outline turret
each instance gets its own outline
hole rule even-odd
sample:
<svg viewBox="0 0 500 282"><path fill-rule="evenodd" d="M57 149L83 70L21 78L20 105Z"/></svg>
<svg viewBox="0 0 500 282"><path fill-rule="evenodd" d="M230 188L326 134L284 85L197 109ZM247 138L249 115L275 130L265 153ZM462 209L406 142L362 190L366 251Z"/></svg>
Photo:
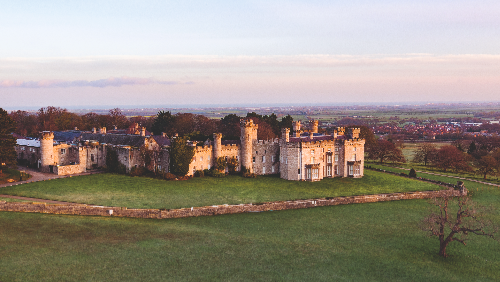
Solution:
<svg viewBox="0 0 500 282"><path fill-rule="evenodd" d="M146 136L146 128L145 127L141 127L140 136Z"/></svg>
<svg viewBox="0 0 500 282"><path fill-rule="evenodd" d="M300 137L301 131L301 126L300 121L295 121L294 123L294 127L295 137Z"/></svg>
<svg viewBox="0 0 500 282"><path fill-rule="evenodd" d="M41 165L40 170L43 172L50 172L50 170L49 166L54 164L53 155L53 145L54 133L49 131L45 131L41 133L40 141L40 145Z"/></svg>
<svg viewBox="0 0 500 282"><path fill-rule="evenodd" d="M288 128L282 128L281 131L282 140L286 141L284 142L289 142L289 137L290 129Z"/></svg>
<svg viewBox="0 0 500 282"><path fill-rule="evenodd" d="M311 131L309 132L314 133L318 133L318 127L319 121L317 120L312 120L311 123Z"/></svg>
<svg viewBox="0 0 500 282"><path fill-rule="evenodd" d="M222 134L220 133L214 133L213 136L214 140L213 153L213 158L214 162L220 157L222 156L222 151L221 144Z"/></svg>
<svg viewBox="0 0 500 282"><path fill-rule="evenodd" d="M250 170L248 171L253 172L253 163L252 159L253 141L257 141L257 135L258 125L253 123L253 120L243 120L240 124L241 130L241 134L240 138L241 144L241 164L243 168Z"/></svg>
<svg viewBox="0 0 500 282"><path fill-rule="evenodd" d="M100 127L100 133L102 134L106 134L106 127L102 127L101 129Z"/></svg>
<svg viewBox="0 0 500 282"><path fill-rule="evenodd" d="M352 139L356 139L359 138L360 132L360 128L348 128L348 132L351 136Z"/></svg>

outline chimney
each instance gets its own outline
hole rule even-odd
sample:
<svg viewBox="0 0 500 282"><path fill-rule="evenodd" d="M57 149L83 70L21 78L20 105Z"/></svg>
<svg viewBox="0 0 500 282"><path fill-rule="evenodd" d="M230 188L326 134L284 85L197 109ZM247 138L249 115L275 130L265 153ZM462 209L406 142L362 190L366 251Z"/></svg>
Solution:
<svg viewBox="0 0 500 282"><path fill-rule="evenodd" d="M312 139L313 139L314 134L315 133L311 131L309 135L309 138Z"/></svg>
<svg viewBox="0 0 500 282"><path fill-rule="evenodd" d="M106 127L102 127L101 129L100 127L100 133L102 134L106 134Z"/></svg>
<svg viewBox="0 0 500 282"><path fill-rule="evenodd" d="M95 133L93 134L97 133L95 126L92 130L92 133Z"/></svg>
<svg viewBox="0 0 500 282"><path fill-rule="evenodd" d="M77 131L79 129L76 127L74 127L74 130Z"/></svg>
<svg viewBox="0 0 500 282"><path fill-rule="evenodd" d="M140 137L141 136L145 136L146 134L145 135L146 129L145 127L141 127Z"/></svg>
<svg viewBox="0 0 500 282"><path fill-rule="evenodd" d="M167 137L167 134L164 132L161 133L162 137Z"/></svg>

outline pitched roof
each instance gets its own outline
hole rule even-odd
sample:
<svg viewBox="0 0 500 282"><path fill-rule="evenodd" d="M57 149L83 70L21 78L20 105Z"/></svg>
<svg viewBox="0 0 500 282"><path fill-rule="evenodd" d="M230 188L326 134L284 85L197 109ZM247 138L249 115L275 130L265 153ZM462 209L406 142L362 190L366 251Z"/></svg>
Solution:
<svg viewBox="0 0 500 282"><path fill-rule="evenodd" d="M81 136L82 132L83 131L77 131L71 130L73 131L54 131L54 141L63 142L72 142L79 138Z"/></svg>
<svg viewBox="0 0 500 282"><path fill-rule="evenodd" d="M83 133L80 138L80 140L93 140L97 141L101 143L116 145L126 145L135 147L139 147L145 144L145 139L148 137L137 135L131 135L113 134Z"/></svg>

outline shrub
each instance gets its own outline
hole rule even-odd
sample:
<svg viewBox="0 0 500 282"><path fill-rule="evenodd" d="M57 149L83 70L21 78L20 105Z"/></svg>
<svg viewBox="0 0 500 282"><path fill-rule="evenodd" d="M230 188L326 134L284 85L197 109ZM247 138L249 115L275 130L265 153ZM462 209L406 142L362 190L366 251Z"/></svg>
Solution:
<svg viewBox="0 0 500 282"><path fill-rule="evenodd" d="M204 177L204 170L196 170L194 174L194 177Z"/></svg>
<svg viewBox="0 0 500 282"><path fill-rule="evenodd" d="M412 167L409 173L409 177L416 178L417 176L416 172Z"/></svg>
<svg viewBox="0 0 500 282"><path fill-rule="evenodd" d="M168 172L169 173L165 173L164 175L164 179L169 180L175 180L177 178L176 175L173 174Z"/></svg>
<svg viewBox="0 0 500 282"><path fill-rule="evenodd" d="M212 173L212 175L210 176L220 178L225 177L225 173L221 172L217 170L213 170Z"/></svg>
<svg viewBox="0 0 500 282"><path fill-rule="evenodd" d="M256 178L257 176L255 173L245 172L242 174L243 177L248 178Z"/></svg>
<svg viewBox="0 0 500 282"><path fill-rule="evenodd" d="M204 169L203 172L205 176L212 176L212 172L214 171L208 169Z"/></svg>
<svg viewBox="0 0 500 282"><path fill-rule="evenodd" d="M147 169L141 166L142 167L136 167L132 168L130 172L129 173L130 176L142 176L148 173Z"/></svg>
<svg viewBox="0 0 500 282"><path fill-rule="evenodd" d="M220 171L224 171L226 167L227 163L226 159L224 158L226 157L220 157L216 159L215 165L216 169Z"/></svg>

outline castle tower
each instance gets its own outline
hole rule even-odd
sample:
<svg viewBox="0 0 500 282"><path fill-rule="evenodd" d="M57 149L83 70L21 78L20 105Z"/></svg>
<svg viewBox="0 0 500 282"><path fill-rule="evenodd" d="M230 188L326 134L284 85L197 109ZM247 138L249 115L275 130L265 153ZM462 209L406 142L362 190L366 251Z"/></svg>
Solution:
<svg viewBox="0 0 500 282"><path fill-rule="evenodd" d="M248 169L249 171L253 173L253 163L252 159L253 141L257 141L257 135L258 125L253 123L253 120L243 120L240 124L241 130L241 134L240 138L241 144L241 162L242 168Z"/></svg>
<svg viewBox="0 0 500 282"><path fill-rule="evenodd" d="M295 137L300 137L301 131L301 125L300 121L295 121L293 126L294 126Z"/></svg>
<svg viewBox="0 0 500 282"><path fill-rule="evenodd" d="M41 133L40 141L40 145L41 165L40 170L43 172L50 172L50 170L49 166L54 164L53 155L53 145L54 133L49 131L45 131Z"/></svg>
<svg viewBox="0 0 500 282"><path fill-rule="evenodd" d="M100 134L106 134L106 127L102 127L101 129L100 127Z"/></svg>
<svg viewBox="0 0 500 282"><path fill-rule="evenodd" d="M289 137L290 129L288 128L282 128L281 131L282 140L285 142L289 142Z"/></svg>
<svg viewBox="0 0 500 282"><path fill-rule="evenodd" d="M214 140L213 153L213 158L214 162L220 157L222 156L222 149L221 144L222 134L220 133L214 133L213 136Z"/></svg>
<svg viewBox="0 0 500 282"><path fill-rule="evenodd" d="M360 132L360 128L348 128L348 131L351 136L352 139L356 139L359 138Z"/></svg>
<svg viewBox="0 0 500 282"><path fill-rule="evenodd" d="M311 133L318 133L318 127L319 121L317 120L312 120L311 123Z"/></svg>
<svg viewBox="0 0 500 282"><path fill-rule="evenodd" d="M345 133L345 128L343 127L337 127L337 129L335 130L338 136L343 136Z"/></svg>

